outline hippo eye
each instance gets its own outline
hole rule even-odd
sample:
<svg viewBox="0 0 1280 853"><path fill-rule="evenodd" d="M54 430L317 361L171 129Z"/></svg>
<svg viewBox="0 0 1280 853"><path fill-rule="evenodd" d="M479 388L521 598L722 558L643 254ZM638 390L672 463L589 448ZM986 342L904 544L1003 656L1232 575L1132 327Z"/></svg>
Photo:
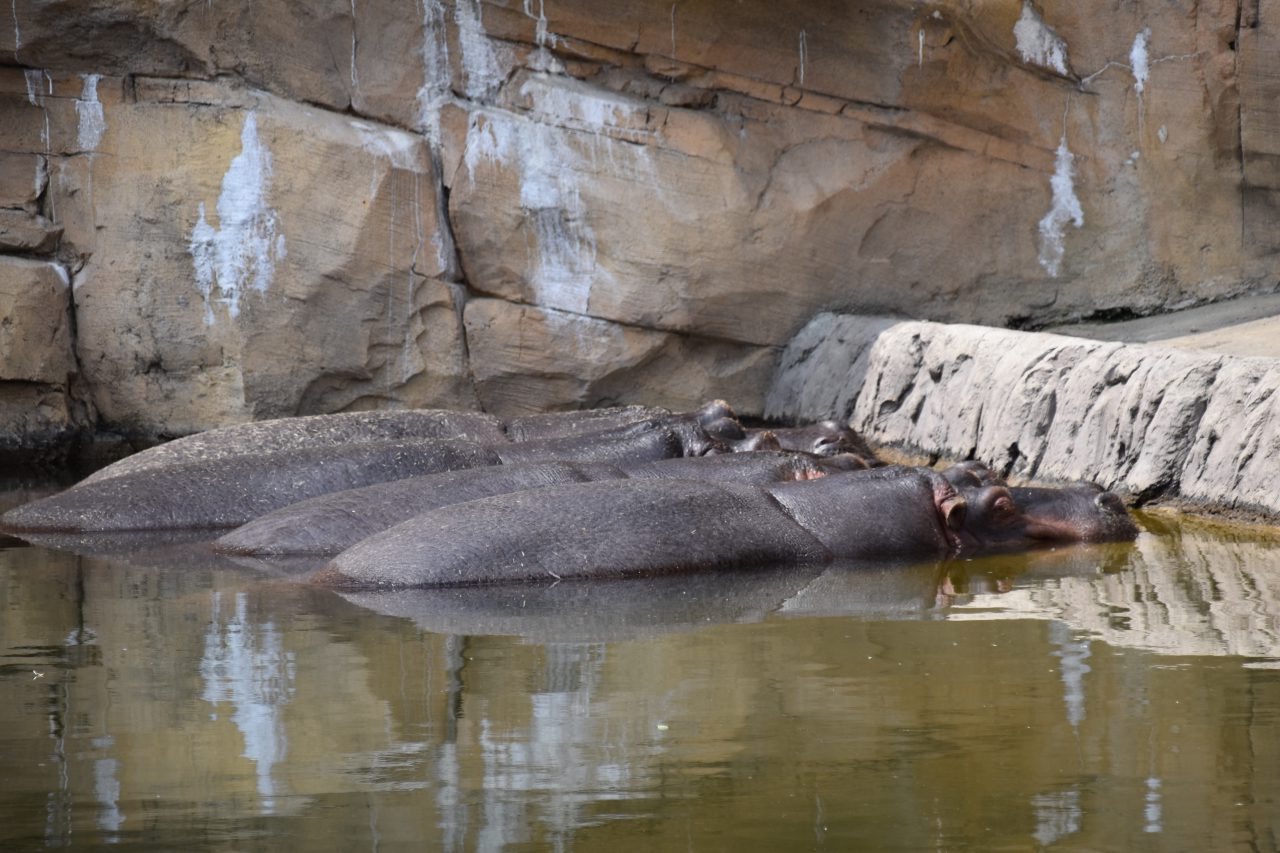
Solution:
<svg viewBox="0 0 1280 853"><path fill-rule="evenodd" d="M1102 492L1095 497L1095 503L1098 507L1120 513L1126 513L1123 501L1114 492Z"/></svg>
<svg viewBox="0 0 1280 853"><path fill-rule="evenodd" d="M1017 511L1016 506L1011 496L1006 493L1002 494L998 494L992 501L990 505L990 511L994 519L999 520L1006 520L1015 515Z"/></svg>

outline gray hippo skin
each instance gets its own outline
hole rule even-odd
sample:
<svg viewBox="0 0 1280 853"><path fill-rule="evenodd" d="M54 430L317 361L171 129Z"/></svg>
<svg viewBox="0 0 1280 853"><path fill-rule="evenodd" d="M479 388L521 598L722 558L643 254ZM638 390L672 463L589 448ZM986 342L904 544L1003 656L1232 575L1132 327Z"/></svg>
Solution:
<svg viewBox="0 0 1280 853"><path fill-rule="evenodd" d="M192 461L221 459L252 453L339 446L359 442L422 438L460 440L487 444L568 438L673 416L666 408L627 406L592 410L549 413L515 418L505 424L494 416L482 413L428 410L357 412L283 418L218 428L174 440L127 457L90 475L85 482ZM705 411L721 413L719 400L690 415L697 417Z"/></svg>
<svg viewBox="0 0 1280 853"><path fill-rule="evenodd" d="M430 511L373 536L345 551L313 578L316 583L340 587L411 587L493 583L552 578L652 575L686 570L768 564L824 564L838 558L859 559L892 556L943 556L956 541L945 525L963 501L942 479L924 474L876 477L850 471L804 482L759 486L679 480L578 483L498 496Z"/></svg>
<svg viewBox="0 0 1280 853"><path fill-rule="evenodd" d="M258 517L214 541L215 551L247 555L334 555L372 535L422 513L448 505L540 487L568 483L627 479L689 479L736 482L757 485L818 477L823 473L818 463L801 455L776 452L759 452L613 464L558 462L514 464L425 475L317 496Z"/></svg>
<svg viewBox="0 0 1280 853"><path fill-rule="evenodd" d="M485 444L501 443L507 441L501 420L481 413L434 410L359 412L285 418L222 427L183 437L142 451L103 468L81 481L87 483L135 472L202 460L212 461L246 454L342 446L357 442L420 439L460 439Z"/></svg>
<svg viewBox="0 0 1280 853"><path fill-rule="evenodd" d="M427 512L373 536L344 551L312 579L318 584L350 588L466 585L552 578L652 575L679 571L777 563L800 564L848 560L922 558L1067 541L1131 540L1137 532L1117 496L1089 488L1012 490L1000 485L958 490L936 471L895 466L764 486L686 481L579 483L493 497Z"/></svg>
<svg viewBox="0 0 1280 853"><path fill-rule="evenodd" d="M424 439L290 450L194 461L124 474L94 482L83 482L62 493L17 508L0 517L0 528L15 531L69 531L82 532L235 527L266 513L315 496L418 475L536 460L573 460L587 462L646 461L705 451L711 443L686 424L674 429L659 420L589 435L516 445L482 445L474 442Z"/></svg>

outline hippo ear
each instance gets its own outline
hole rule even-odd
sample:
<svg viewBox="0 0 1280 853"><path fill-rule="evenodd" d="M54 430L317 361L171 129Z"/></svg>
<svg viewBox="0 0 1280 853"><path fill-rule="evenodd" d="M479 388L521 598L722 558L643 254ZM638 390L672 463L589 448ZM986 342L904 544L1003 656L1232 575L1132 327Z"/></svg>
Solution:
<svg viewBox="0 0 1280 853"><path fill-rule="evenodd" d="M958 532L963 528L967 518L968 508L966 499L956 493L943 499L940 506L947 528L953 532Z"/></svg>

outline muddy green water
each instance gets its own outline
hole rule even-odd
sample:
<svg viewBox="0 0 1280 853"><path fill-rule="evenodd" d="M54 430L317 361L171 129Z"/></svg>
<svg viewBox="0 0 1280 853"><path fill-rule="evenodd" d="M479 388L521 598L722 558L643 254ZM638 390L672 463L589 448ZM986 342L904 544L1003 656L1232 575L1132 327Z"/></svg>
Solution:
<svg viewBox="0 0 1280 853"><path fill-rule="evenodd" d="M0 850L59 848L177 850L1036 850L1276 850L1280 841L1280 541L1264 530L1231 529L1156 516L1135 545L1079 548L945 564L789 569L659 579L348 597L298 586L287 569L217 562L193 547L154 543L133 553L86 555L0 540ZM32 495L10 490L0 507Z"/></svg>

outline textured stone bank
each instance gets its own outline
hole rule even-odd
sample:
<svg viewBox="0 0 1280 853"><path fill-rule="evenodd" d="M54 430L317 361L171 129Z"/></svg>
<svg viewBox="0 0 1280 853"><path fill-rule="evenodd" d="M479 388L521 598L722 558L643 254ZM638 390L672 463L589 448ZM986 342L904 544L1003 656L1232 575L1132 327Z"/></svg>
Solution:
<svg viewBox="0 0 1280 853"><path fill-rule="evenodd" d="M789 418L847 417L874 442L953 459L976 458L1015 477L1043 480L1089 480L1144 502L1160 499L1213 509L1280 515L1276 460L1280 445L1280 359L1253 358L962 325L909 322L823 314L810 323L788 347L766 404L770 416Z"/></svg>

